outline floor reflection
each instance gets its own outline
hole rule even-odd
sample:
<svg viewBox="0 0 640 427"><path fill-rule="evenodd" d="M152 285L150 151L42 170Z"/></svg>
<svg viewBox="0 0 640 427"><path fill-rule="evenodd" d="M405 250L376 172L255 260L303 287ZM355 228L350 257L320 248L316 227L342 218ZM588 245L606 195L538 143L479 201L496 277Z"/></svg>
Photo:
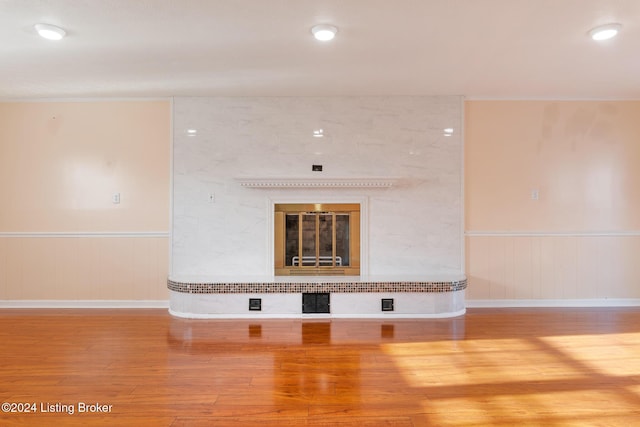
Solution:
<svg viewBox="0 0 640 427"><path fill-rule="evenodd" d="M248 327L248 334L250 338L261 338L262 336L262 325L258 324L250 324Z"/></svg>
<svg viewBox="0 0 640 427"><path fill-rule="evenodd" d="M302 323L301 327L302 345L318 345L325 344L327 345L331 343L331 330L332 324L328 321L308 321Z"/></svg>
<svg viewBox="0 0 640 427"><path fill-rule="evenodd" d="M394 338L395 330L395 328L393 324L383 324L381 325L380 326L380 334L381 338L391 339Z"/></svg>
<svg viewBox="0 0 640 427"><path fill-rule="evenodd" d="M397 381L404 378L392 359L382 348L383 344L422 341L432 339L448 339L454 341L463 338L464 324L463 318L431 321L391 320L331 320L327 319L291 320L188 320L175 318L171 321L168 342L174 351L170 356L176 365L181 366L185 363L203 366L202 378L209 378L212 383L220 383L222 374L237 372L242 377L247 376L247 385L224 389L224 395L245 401L250 401L277 408L281 405L312 405L323 410L335 410L347 405L349 411L366 406L371 401L388 395L391 387L407 387ZM406 410L420 411L420 401L408 399L401 404Z"/></svg>

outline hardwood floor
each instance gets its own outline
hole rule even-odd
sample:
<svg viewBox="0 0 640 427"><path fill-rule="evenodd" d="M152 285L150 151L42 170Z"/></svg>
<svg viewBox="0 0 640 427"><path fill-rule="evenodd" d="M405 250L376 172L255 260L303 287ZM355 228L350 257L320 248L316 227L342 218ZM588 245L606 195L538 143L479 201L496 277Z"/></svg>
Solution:
<svg viewBox="0 0 640 427"><path fill-rule="evenodd" d="M640 308L606 309L469 309L467 315L452 319L420 320L189 320L173 318L164 310L0 310L0 400L16 410L36 409L29 413L0 412L0 426L76 425L111 426L508 426L631 426L640 424Z"/></svg>

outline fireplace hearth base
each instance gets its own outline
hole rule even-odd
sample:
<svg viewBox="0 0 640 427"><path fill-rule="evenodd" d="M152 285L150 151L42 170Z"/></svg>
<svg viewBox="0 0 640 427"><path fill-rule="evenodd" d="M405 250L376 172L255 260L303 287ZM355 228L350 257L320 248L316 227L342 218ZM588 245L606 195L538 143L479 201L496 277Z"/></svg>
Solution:
<svg viewBox="0 0 640 427"><path fill-rule="evenodd" d="M463 275L364 277L320 276L298 277L285 276L237 278L227 277L172 277L167 281L170 294L170 312L173 316L188 318L300 318L311 317L356 318L435 318L460 316L465 313L464 298L467 280ZM303 313L303 294L327 294L331 302L329 312L315 313ZM260 311L248 310L248 301L259 297L262 303ZM394 299L394 311L381 310L381 299Z"/></svg>

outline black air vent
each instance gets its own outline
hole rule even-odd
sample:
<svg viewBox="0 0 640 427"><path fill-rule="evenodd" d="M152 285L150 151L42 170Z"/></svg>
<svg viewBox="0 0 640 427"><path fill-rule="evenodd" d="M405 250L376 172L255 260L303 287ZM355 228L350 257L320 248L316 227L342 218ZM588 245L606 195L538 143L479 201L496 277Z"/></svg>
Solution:
<svg viewBox="0 0 640 427"><path fill-rule="evenodd" d="M330 293L302 293L302 313L330 313Z"/></svg>
<svg viewBox="0 0 640 427"><path fill-rule="evenodd" d="M249 310L252 311L261 311L261 299L259 298L250 298L249 301Z"/></svg>
<svg viewBox="0 0 640 427"><path fill-rule="evenodd" d="M391 298L381 299L381 307L382 311L394 311L394 299Z"/></svg>

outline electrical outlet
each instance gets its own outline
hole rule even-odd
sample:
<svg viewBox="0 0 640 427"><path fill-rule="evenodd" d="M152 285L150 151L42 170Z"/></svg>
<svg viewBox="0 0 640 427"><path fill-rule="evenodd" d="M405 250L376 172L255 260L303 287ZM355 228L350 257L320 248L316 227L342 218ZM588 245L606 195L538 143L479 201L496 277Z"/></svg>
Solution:
<svg viewBox="0 0 640 427"><path fill-rule="evenodd" d="M210 193L209 196L209 202L211 203L215 203L215 193Z"/></svg>
<svg viewBox="0 0 640 427"><path fill-rule="evenodd" d="M539 190L537 189L532 189L531 192L531 200L539 200Z"/></svg>
<svg viewBox="0 0 640 427"><path fill-rule="evenodd" d="M121 199L120 194L121 193L114 193L112 196L112 203L115 204L119 204Z"/></svg>

